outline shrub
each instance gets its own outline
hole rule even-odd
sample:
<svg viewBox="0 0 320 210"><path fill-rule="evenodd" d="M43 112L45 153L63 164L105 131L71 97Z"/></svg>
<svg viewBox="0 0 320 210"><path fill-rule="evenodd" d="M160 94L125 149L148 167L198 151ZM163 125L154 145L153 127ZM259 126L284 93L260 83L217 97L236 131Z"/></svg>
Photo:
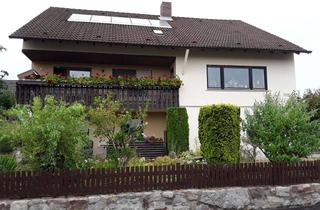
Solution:
<svg viewBox="0 0 320 210"><path fill-rule="evenodd" d="M35 97L31 107L18 107L11 113L15 113L21 125L21 133L23 146L22 151L23 155L27 162L33 169L40 170L38 169L44 170L68 168L80 168L84 161L83 152L88 140L88 136L85 130L86 126L86 119L85 108L83 105L76 103L68 106L61 102L56 101L53 96L47 96L43 105L39 97Z"/></svg>
<svg viewBox="0 0 320 210"><path fill-rule="evenodd" d="M199 150L195 150L197 151L187 151L183 152L179 155L178 159L181 164L204 164L206 163L204 159L202 157L201 151Z"/></svg>
<svg viewBox="0 0 320 210"><path fill-rule="evenodd" d="M113 169L117 168L117 162L115 160L109 159L111 160L98 161L94 161L96 162L91 163L91 168L95 168L108 169Z"/></svg>
<svg viewBox="0 0 320 210"><path fill-rule="evenodd" d="M294 161L306 157L319 149L320 145L320 125L318 120L311 120L314 115L314 111L310 112L307 109L307 104L297 98L296 94L292 94L286 101L280 98L279 94L271 95L273 94L268 93L263 102L257 102L254 104L252 112L247 111L245 112L246 120L243 124L243 128L246 132L252 145L261 149L262 151L270 161Z"/></svg>
<svg viewBox="0 0 320 210"><path fill-rule="evenodd" d="M240 156L240 108L233 105L222 104L220 105L213 105L201 107L199 115L199 139L201 144L201 148L202 154L206 160L209 164L226 163L238 163Z"/></svg>
<svg viewBox="0 0 320 210"><path fill-rule="evenodd" d="M171 158L168 156L162 156L158 157L154 160L153 165L157 166L166 165L174 165L178 163L178 160L176 159Z"/></svg>
<svg viewBox="0 0 320 210"><path fill-rule="evenodd" d="M15 105L15 98L13 94L8 90L4 89L0 89L0 108L2 107L4 109L9 109Z"/></svg>
<svg viewBox="0 0 320 210"><path fill-rule="evenodd" d="M186 108L178 107L167 108L166 118L167 140L167 144L169 151L173 151L179 154L182 152L189 150L189 132L188 117L187 113Z"/></svg>
<svg viewBox="0 0 320 210"><path fill-rule="evenodd" d="M128 166L131 167L142 166L146 166L147 164L147 162L145 158L143 157L135 157L131 159L130 159L128 163Z"/></svg>
<svg viewBox="0 0 320 210"><path fill-rule="evenodd" d="M107 153L107 158L111 158L117 162L119 166L126 166L129 160L135 156L135 151L129 144L137 139L142 137L143 130L145 125L144 120L146 116L146 109L140 109L135 112L131 112L125 109L121 103L114 100L111 94L109 94L104 98L96 98L95 101L94 107L90 108L89 113L91 123L94 125L94 133L96 137L100 138L100 141L102 141L109 145Z"/></svg>
<svg viewBox="0 0 320 210"><path fill-rule="evenodd" d="M13 151L15 148L20 146L21 142L21 132L16 132L19 131L20 131L20 124L19 124L14 121L9 121L1 120L0 118L0 154L7 154L13 152Z"/></svg>
<svg viewBox="0 0 320 210"><path fill-rule="evenodd" d="M9 140L11 139L5 138L1 138L0 141L0 154L8 154L12 152L13 152L14 148L11 141Z"/></svg>
<svg viewBox="0 0 320 210"><path fill-rule="evenodd" d="M320 89L314 91L310 90L307 90L304 94L302 100L306 102L307 103L307 107L308 111L311 111L316 110L314 114L311 119L314 120L320 120Z"/></svg>
<svg viewBox="0 0 320 210"><path fill-rule="evenodd" d="M7 155L0 155L0 171L14 171L17 167L17 163L15 158Z"/></svg>

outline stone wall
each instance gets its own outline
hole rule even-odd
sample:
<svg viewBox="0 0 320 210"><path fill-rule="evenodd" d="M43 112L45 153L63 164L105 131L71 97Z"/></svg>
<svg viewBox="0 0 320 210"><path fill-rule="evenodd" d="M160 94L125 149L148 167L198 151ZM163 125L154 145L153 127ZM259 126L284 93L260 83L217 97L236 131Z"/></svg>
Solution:
<svg viewBox="0 0 320 210"><path fill-rule="evenodd" d="M136 193L128 193L113 195L100 195L84 197L52 198L48 198L24 200L4 200L0 201L0 210L38 210L42 209L49 210L62 210L66 209L73 210L100 210L104 209L113 210L142 210L147 209L158 210L165 209L182 210L193 209L198 210L243 209L249 210L252 209L285 209L299 207L298 209L320 209L320 184L300 184L302 185L270 187L252 187L244 188L238 187L210 189L197 189L166 191L159 191Z"/></svg>

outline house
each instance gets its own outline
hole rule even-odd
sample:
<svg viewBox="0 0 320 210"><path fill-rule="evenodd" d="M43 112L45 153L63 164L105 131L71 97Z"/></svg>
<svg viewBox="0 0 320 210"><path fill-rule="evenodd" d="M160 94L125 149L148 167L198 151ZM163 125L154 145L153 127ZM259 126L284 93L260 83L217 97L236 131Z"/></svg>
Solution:
<svg viewBox="0 0 320 210"><path fill-rule="evenodd" d="M148 117L149 124L145 132L149 136L164 138L166 108L173 106L186 106L189 118L190 136L189 142L191 150L198 146L198 115L200 107L207 104L220 103L229 103L237 105L244 109L252 106L255 100L261 100L267 90L278 91L286 95L296 88L295 79L294 54L307 53L311 52L272 34L239 20L221 20L179 17L171 16L171 2L162 2L159 15L136 14L105 11L98 11L51 7L12 34L10 38L24 39L22 52L32 61L32 69L42 76L49 73L77 77L102 76L154 77L152 78L178 76L184 84L174 88L167 88L149 87L142 90L133 89L129 87L123 87L117 92L120 100L127 106L134 108L146 100L152 101ZM61 90L62 86L55 88L31 81L22 81L17 83L17 100L23 103L30 100L34 95L46 93L55 94ZM90 88L81 86L72 86L69 92L68 100L81 100L84 96L86 101L92 101L92 96L99 92L99 87ZM81 98L73 94L81 88ZM107 86L103 89L113 88Z"/></svg>

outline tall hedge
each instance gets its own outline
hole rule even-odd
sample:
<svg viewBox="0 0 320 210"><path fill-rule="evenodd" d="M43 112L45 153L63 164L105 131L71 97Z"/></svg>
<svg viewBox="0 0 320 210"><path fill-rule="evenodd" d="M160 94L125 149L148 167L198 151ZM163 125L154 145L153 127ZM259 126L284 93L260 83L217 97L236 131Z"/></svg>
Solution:
<svg viewBox="0 0 320 210"><path fill-rule="evenodd" d="M201 107L199 115L199 138L201 145L201 150L204 157L209 164L232 163L238 163L240 158L240 108L237 106L226 104L219 104L217 105L213 105Z"/></svg>
<svg viewBox="0 0 320 210"><path fill-rule="evenodd" d="M190 150L189 149L189 132L188 117L187 113L186 108L178 107L167 108L166 118L167 140L167 142L168 150L176 152L178 154L184 151Z"/></svg>

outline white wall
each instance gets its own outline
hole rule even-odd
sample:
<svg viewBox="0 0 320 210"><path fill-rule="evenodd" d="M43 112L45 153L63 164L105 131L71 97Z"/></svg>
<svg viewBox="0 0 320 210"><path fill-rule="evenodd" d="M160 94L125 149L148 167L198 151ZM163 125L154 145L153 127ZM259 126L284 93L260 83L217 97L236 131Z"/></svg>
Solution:
<svg viewBox="0 0 320 210"><path fill-rule="evenodd" d="M61 51L69 51L92 52L126 54L149 55L172 56L176 56L175 68L176 74L183 80L183 85L180 89L180 106L186 107L188 112L189 118L190 136L189 140L191 149L195 149L199 145L198 140L198 115L200 107L207 104L224 103L230 103L240 106L243 110L252 106L256 100L262 100L266 91L248 90L208 90L206 72L207 65L233 65L256 66L266 66L267 70L268 90L275 92L278 91L285 95L291 93L295 88L295 82L294 59L293 54L273 53L266 52L262 53L255 52L233 51L221 51L209 50L191 49L186 66L183 65L185 52L185 49L177 48L130 47L101 44L97 44L68 42L47 41L43 43L38 41L30 41L24 42L24 49L54 50Z"/></svg>
<svg viewBox="0 0 320 210"><path fill-rule="evenodd" d="M180 90L180 106L186 107L188 112L189 117L190 137L189 141L191 149L195 149L199 144L198 139L198 115L200 107L207 104L224 103L236 104L242 108L242 116L243 114L243 110L252 106L256 100L262 100L266 91L248 90L207 90L207 80L206 71L207 65L228 65L261 66L266 66L267 70L268 90L275 92L278 91L285 95L291 93L295 88L294 58L292 54L282 54L238 52L226 52L191 50L189 56L187 64L183 71L183 57L178 57L176 61L176 69L177 73L184 83Z"/></svg>

